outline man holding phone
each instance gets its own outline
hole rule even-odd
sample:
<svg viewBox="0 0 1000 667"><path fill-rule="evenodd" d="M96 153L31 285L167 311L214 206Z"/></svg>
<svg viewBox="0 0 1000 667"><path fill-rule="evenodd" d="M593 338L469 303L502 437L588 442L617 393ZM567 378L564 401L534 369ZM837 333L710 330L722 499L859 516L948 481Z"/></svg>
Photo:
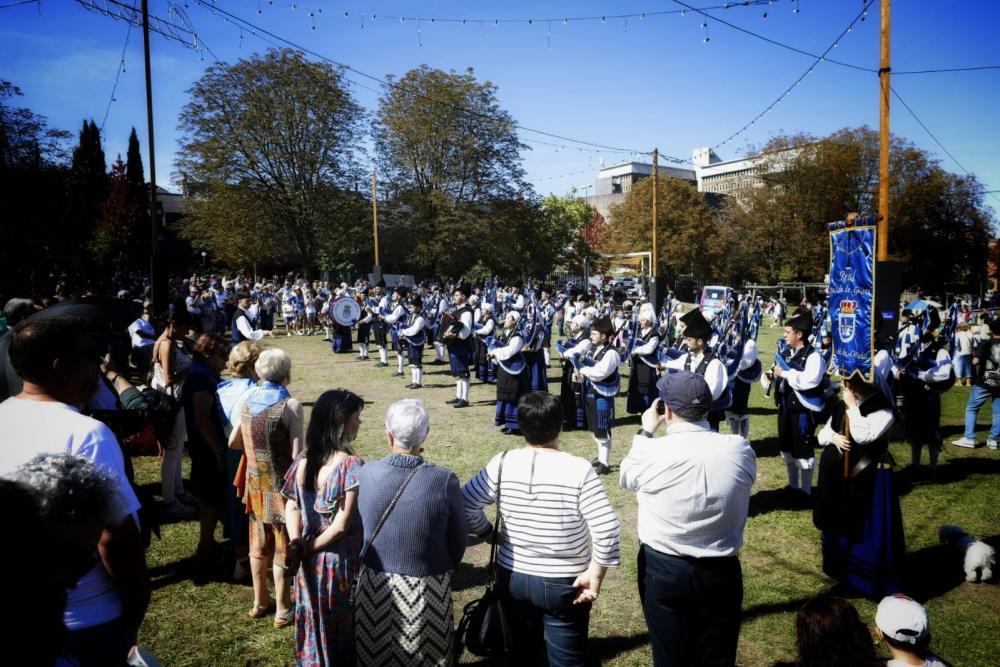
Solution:
<svg viewBox="0 0 1000 667"><path fill-rule="evenodd" d="M704 377L689 371L667 369L658 383L660 396L642 416L642 426L621 466L620 486L637 494L640 547L638 558L638 588L652 643L654 665L735 665L743 592L742 572L738 557L748 513L750 492L756 476L756 459L748 441L740 435L724 435L711 431L707 418L713 397ZM665 425L666 434L655 435Z"/></svg>

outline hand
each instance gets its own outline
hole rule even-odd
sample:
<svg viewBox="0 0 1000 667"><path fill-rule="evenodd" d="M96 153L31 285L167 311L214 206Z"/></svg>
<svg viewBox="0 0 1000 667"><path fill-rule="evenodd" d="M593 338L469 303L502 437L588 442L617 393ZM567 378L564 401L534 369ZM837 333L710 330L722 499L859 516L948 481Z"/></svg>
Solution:
<svg viewBox="0 0 1000 667"><path fill-rule="evenodd" d="M851 442L849 438L841 434L835 434L832 436L831 443L842 453L846 453L850 451L851 447Z"/></svg>
<svg viewBox="0 0 1000 667"><path fill-rule="evenodd" d="M269 337L274 337L275 334L274 334L273 330L270 330L266 332L266 336Z"/></svg>
<svg viewBox="0 0 1000 667"><path fill-rule="evenodd" d="M656 398L649 407L642 415L641 420L642 428L650 434L654 434L660 425L664 423L666 419L665 414L660 414L658 410L661 403L661 398Z"/></svg>
<svg viewBox="0 0 1000 667"><path fill-rule="evenodd" d="M782 376L782 370L780 366L773 368L772 375L777 378L781 378Z"/></svg>
<svg viewBox="0 0 1000 667"><path fill-rule="evenodd" d="M573 605L594 602L598 598L602 582L602 578L588 569L574 580L572 586L580 590L573 601Z"/></svg>
<svg viewBox="0 0 1000 667"><path fill-rule="evenodd" d="M848 409L852 409L857 407L858 403L857 399L854 394L850 389L845 386L842 392L842 397L844 402Z"/></svg>
<svg viewBox="0 0 1000 667"><path fill-rule="evenodd" d="M285 568L289 574L295 574L300 567L303 554L302 549L301 541L293 541L289 546L286 552L285 563Z"/></svg>

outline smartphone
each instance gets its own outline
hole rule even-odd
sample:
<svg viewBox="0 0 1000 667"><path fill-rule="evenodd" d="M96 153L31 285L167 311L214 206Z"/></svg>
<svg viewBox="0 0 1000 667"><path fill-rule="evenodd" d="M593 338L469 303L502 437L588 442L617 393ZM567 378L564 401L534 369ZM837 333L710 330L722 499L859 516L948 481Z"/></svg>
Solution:
<svg viewBox="0 0 1000 667"><path fill-rule="evenodd" d="M665 414L665 405L663 401L662 400L658 400L656 406L656 410L657 414L661 415Z"/></svg>

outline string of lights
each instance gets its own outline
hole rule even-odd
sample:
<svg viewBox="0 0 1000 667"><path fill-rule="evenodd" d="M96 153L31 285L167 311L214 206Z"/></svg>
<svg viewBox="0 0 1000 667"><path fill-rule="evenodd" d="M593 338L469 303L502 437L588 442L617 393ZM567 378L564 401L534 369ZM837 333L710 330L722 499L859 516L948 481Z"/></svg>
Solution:
<svg viewBox="0 0 1000 667"><path fill-rule="evenodd" d="M793 90L800 85L805 78L814 73L814 69L819 63L828 61L826 57L828 53L839 46L839 42L847 33L852 32L855 24L866 15L869 7L874 0L866 0L862 10L824 51L814 61L806 71L802 74L762 111L722 141L712 146L713 150L725 145L745 132L764 116L769 113L787 97L792 94Z"/></svg>
<svg viewBox="0 0 1000 667"><path fill-rule="evenodd" d="M41 4L41 0L20 0L20 1L4 4L0 4L0 9L8 9L30 4L37 4L40 9Z"/></svg>
<svg viewBox="0 0 1000 667"><path fill-rule="evenodd" d="M228 19L242 28L260 33L286 45L343 69L343 70L391 89L415 96L420 93L396 82L386 80L358 69L348 64L331 58L286 38L213 4L208 0L194 0L194 2ZM604 151L647 155L651 152L614 146L569 137L552 132L529 127L518 123L513 123L516 129L572 144L567 148L588 147ZM496 120L492 116L469 108L447 103L462 113L489 120Z"/></svg>
<svg viewBox="0 0 1000 667"><path fill-rule="evenodd" d="M198 49L200 44L198 35L191 25L183 11L171 3L168 11L185 22L185 25L178 25L174 20L152 15L149 16L149 30L162 36L192 49ZM90 11L115 19L124 21L136 27L142 27L142 13L135 8L117 0L84 0L74 0L77 4Z"/></svg>
<svg viewBox="0 0 1000 667"><path fill-rule="evenodd" d="M112 104L117 101L116 94L121 74L125 72L126 62L125 57L133 25L130 21L126 24L128 26L120 59L116 73L111 94L107 104L100 128L102 134L110 112Z"/></svg>
<svg viewBox="0 0 1000 667"><path fill-rule="evenodd" d="M973 176L957 158L950 152L899 94L891 85L890 90L892 94L903 106L906 110L942 151L968 176ZM1000 204L1000 197L998 197L995 190L982 191L983 194L988 194L996 201Z"/></svg>

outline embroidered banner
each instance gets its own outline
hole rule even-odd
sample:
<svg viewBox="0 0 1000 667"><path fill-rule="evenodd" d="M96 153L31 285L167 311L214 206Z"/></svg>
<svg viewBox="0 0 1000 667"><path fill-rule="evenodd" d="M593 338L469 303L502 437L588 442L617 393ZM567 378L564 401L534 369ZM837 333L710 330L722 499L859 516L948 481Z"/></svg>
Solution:
<svg viewBox="0 0 1000 667"><path fill-rule="evenodd" d="M829 224L831 256L829 298L829 309L832 325L833 363L842 378L858 374L867 382L873 382L875 319L874 307L876 232L877 218L873 216Z"/></svg>

